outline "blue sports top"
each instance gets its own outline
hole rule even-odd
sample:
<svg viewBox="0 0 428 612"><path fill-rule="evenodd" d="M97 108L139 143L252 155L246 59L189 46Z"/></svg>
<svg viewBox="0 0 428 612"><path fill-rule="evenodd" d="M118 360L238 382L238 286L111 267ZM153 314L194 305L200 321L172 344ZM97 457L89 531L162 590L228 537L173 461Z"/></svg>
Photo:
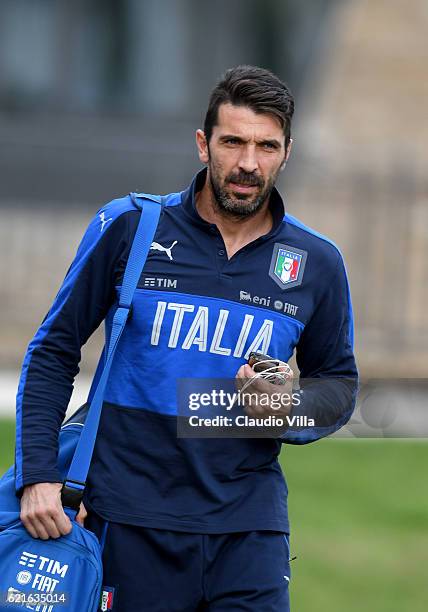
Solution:
<svg viewBox="0 0 428 612"><path fill-rule="evenodd" d="M287 214L278 191L274 188L269 204L273 220L272 229L228 258L223 240L216 226L202 219L195 208L195 195L204 185L206 170L200 171L186 191L165 196L160 221L133 302L132 315L124 331L110 374L84 502L106 520L157 528L202 533L221 533L254 530L274 530L289 532L286 483L277 459L283 442L305 444L332 433L349 419L355 402L355 386L346 383L358 379L353 352L353 323L348 284L341 254L335 245ZM26 352L17 396L16 485L18 495L26 484L61 481L57 466L58 436L79 367L81 347L104 319L108 336L128 255L140 213L128 196L110 202L98 211L87 230L53 304ZM322 425L291 429L278 438L177 438L177 378L232 378L254 350L288 361L295 350L301 377L321 381L305 390L297 413L317 417L328 404L335 415Z"/></svg>

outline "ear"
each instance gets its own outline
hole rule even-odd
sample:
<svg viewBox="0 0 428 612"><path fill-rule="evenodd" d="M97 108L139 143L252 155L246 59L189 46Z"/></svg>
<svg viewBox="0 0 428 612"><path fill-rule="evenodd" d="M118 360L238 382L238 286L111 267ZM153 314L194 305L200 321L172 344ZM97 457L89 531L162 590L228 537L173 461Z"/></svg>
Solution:
<svg viewBox="0 0 428 612"><path fill-rule="evenodd" d="M292 143L293 143L293 139L290 138L285 155L284 159L280 167L281 172L285 167L290 155L291 151Z"/></svg>
<svg viewBox="0 0 428 612"><path fill-rule="evenodd" d="M202 163L207 164L209 161L209 153L208 144L206 139L205 134L200 128L196 132L196 143L198 151L199 158Z"/></svg>

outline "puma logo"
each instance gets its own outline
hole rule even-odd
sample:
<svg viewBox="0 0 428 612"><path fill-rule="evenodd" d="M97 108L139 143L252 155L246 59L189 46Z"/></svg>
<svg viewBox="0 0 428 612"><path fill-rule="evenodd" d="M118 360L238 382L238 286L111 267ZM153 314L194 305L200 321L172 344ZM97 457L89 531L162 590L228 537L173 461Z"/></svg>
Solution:
<svg viewBox="0 0 428 612"><path fill-rule="evenodd" d="M177 244L177 241L174 241L171 245L170 247L165 247L160 244L156 242L152 242L151 247L150 245L150 250L157 250L166 253L170 260L174 260L173 259L171 252L172 248Z"/></svg>
<svg viewBox="0 0 428 612"><path fill-rule="evenodd" d="M110 221L112 221L112 217L105 219L105 212L101 212L99 216L101 221L101 228L100 232L102 232L104 228L105 225Z"/></svg>

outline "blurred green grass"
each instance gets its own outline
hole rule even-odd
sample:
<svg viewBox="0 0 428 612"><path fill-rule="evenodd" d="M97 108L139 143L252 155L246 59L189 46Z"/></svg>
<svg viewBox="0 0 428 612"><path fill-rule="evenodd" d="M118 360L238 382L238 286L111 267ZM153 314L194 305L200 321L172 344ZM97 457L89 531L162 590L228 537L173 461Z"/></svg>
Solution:
<svg viewBox="0 0 428 612"><path fill-rule="evenodd" d="M7 468L13 463L14 459L15 431L15 423L13 419L0 418L0 475L3 475Z"/></svg>
<svg viewBox="0 0 428 612"><path fill-rule="evenodd" d="M285 446L281 455L281 463L287 476L291 527L291 554L298 557L291 565L292 573L291 592L292 608L298 612L356 612L362 610L369 612L422 612L428 610L428 490L426 472L428 461L428 440L398 440L326 439L303 447Z"/></svg>
<svg viewBox="0 0 428 612"><path fill-rule="evenodd" d="M363 609L367 612L425 612L428 608L428 489L426 475L428 460L428 440L394 440L326 439L313 444L299 447L285 445L280 460L287 476L291 527L291 554L299 557L292 562L291 600L293 612L358 612ZM14 441L14 422L4 419L0 423L0 473L4 472L13 461Z"/></svg>

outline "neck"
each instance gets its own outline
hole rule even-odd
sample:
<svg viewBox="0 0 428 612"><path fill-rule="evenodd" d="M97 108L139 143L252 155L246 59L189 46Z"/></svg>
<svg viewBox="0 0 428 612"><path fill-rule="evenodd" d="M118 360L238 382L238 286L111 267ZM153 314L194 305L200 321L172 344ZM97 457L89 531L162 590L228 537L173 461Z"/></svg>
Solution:
<svg viewBox="0 0 428 612"><path fill-rule="evenodd" d="M266 200L258 211L253 215L249 217L238 217L220 209L215 200L208 177L201 191L196 194L196 207L199 214L203 219L209 223L216 225L223 238L229 259L235 253L246 245L269 232L272 228L273 220L268 204L268 200Z"/></svg>

